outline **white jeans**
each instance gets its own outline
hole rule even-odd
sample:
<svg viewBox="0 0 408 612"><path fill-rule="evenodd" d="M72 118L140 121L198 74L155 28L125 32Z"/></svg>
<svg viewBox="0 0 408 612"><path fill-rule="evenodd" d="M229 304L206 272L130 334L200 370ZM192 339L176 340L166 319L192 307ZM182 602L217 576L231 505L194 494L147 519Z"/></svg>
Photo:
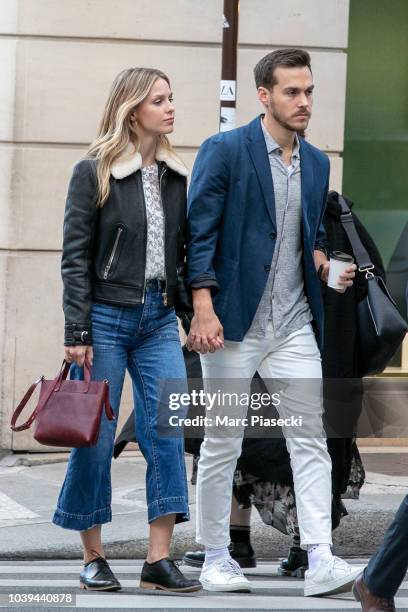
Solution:
<svg viewBox="0 0 408 612"><path fill-rule="evenodd" d="M322 378L320 353L310 324L284 338L275 338L271 322L264 339L248 333L242 342L225 341L225 348L211 354L201 355L205 391L220 389L220 384L228 385L228 380L241 379L234 384L241 388L244 383L249 394L249 382L257 370L268 386L268 379L286 379L285 399L277 409L281 418L303 415L317 434L300 438L291 436L283 427L292 467L301 542L303 549L309 544L332 543L331 532L331 462L322 426L323 407L320 394L304 392L291 394L291 388L304 383L293 379L313 379L319 386ZM241 450L244 426L236 437L219 437L207 429L201 448L198 466L197 486L196 541L208 548L217 548L228 546L233 477ZM239 417L246 417L247 407L238 405L233 407Z"/></svg>

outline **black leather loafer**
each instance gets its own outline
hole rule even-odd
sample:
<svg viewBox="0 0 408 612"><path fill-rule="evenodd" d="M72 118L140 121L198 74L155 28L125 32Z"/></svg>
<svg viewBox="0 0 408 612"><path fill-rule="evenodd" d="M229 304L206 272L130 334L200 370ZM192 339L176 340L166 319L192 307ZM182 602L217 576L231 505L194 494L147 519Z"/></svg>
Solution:
<svg viewBox="0 0 408 612"><path fill-rule="evenodd" d="M184 554L182 561L184 565L201 568L203 565L205 558L205 551L189 551Z"/></svg>
<svg viewBox="0 0 408 612"><path fill-rule="evenodd" d="M244 542L238 543L231 543L228 548L233 559L238 562L241 568L251 568L256 567L256 558L251 545ZM183 563L188 566L197 567L202 567L205 557L205 551L195 551L193 552L186 552L183 557Z"/></svg>
<svg viewBox="0 0 408 612"><path fill-rule="evenodd" d="M80 574L80 586L82 589L99 591L116 591L121 589L121 585L111 570L107 561L103 557L98 557L84 565L84 568Z"/></svg>
<svg viewBox="0 0 408 612"><path fill-rule="evenodd" d="M308 559L307 552L299 547L292 547L289 552L288 558L283 560L278 568L278 575L283 576L287 576L300 578L304 578L305 571L308 569Z"/></svg>
<svg viewBox="0 0 408 612"><path fill-rule="evenodd" d="M198 580L186 578L179 569L174 561L166 558L150 564L146 560L142 569L140 583L140 588L178 592L194 592L202 589L202 585Z"/></svg>

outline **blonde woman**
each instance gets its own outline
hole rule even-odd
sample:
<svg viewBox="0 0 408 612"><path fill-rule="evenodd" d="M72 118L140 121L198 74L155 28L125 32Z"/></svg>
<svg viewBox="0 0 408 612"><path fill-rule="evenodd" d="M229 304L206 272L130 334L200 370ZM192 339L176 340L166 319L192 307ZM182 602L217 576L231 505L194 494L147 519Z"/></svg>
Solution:
<svg viewBox="0 0 408 612"><path fill-rule="evenodd" d="M183 437L162 437L158 430L159 382L165 379L179 379L184 382L186 376L175 311L178 296L179 270L184 260L184 232L186 200L186 169L171 147L166 135L173 131L175 112L169 78L157 69L133 68L122 71L115 79L104 112L98 136L85 157L76 164L69 186L65 212L62 266L66 359L80 367L86 359L93 363L92 377L96 380L109 379L111 403L117 417L125 373L129 371L133 384L137 438L147 464L146 491L150 536L148 554L141 575L141 587L186 592L202 588L197 580L186 579L168 555L174 524L189 520ZM97 446L72 450L53 522L57 525L80 532L84 550L84 568L80 575L80 587L92 590L117 590L122 587L107 563L101 539L101 525L111 521L111 464L116 424L103 418ZM81 369L73 367L75 378L81 376Z"/></svg>

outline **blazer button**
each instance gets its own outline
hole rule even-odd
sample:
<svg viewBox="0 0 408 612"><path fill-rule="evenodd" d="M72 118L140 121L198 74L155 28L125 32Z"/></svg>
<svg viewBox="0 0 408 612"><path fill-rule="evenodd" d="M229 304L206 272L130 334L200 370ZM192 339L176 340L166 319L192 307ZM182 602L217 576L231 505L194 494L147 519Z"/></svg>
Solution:
<svg viewBox="0 0 408 612"><path fill-rule="evenodd" d="M271 265L265 265L264 267L265 271L270 271L271 267Z"/></svg>
<svg viewBox="0 0 408 612"><path fill-rule="evenodd" d="M272 231L269 235L269 236L273 241L276 237L276 234L273 232Z"/></svg>

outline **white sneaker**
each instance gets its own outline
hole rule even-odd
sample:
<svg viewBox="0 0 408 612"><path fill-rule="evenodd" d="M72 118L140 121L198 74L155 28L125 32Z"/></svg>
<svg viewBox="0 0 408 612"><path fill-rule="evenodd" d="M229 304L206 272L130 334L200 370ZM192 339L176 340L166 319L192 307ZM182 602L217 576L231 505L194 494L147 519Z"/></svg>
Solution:
<svg viewBox="0 0 408 612"><path fill-rule="evenodd" d="M205 565L204 563L199 579L204 589L211 591L224 591L229 592L233 591L244 592L251 592L252 589L251 584L244 575L240 566L233 558L222 558Z"/></svg>
<svg viewBox="0 0 408 612"><path fill-rule="evenodd" d="M345 592L351 591L352 586L355 579L361 572L363 568L360 566L352 566L338 557L334 556L329 559L322 559L317 568L313 570L309 570L305 571L304 596L319 596Z"/></svg>

